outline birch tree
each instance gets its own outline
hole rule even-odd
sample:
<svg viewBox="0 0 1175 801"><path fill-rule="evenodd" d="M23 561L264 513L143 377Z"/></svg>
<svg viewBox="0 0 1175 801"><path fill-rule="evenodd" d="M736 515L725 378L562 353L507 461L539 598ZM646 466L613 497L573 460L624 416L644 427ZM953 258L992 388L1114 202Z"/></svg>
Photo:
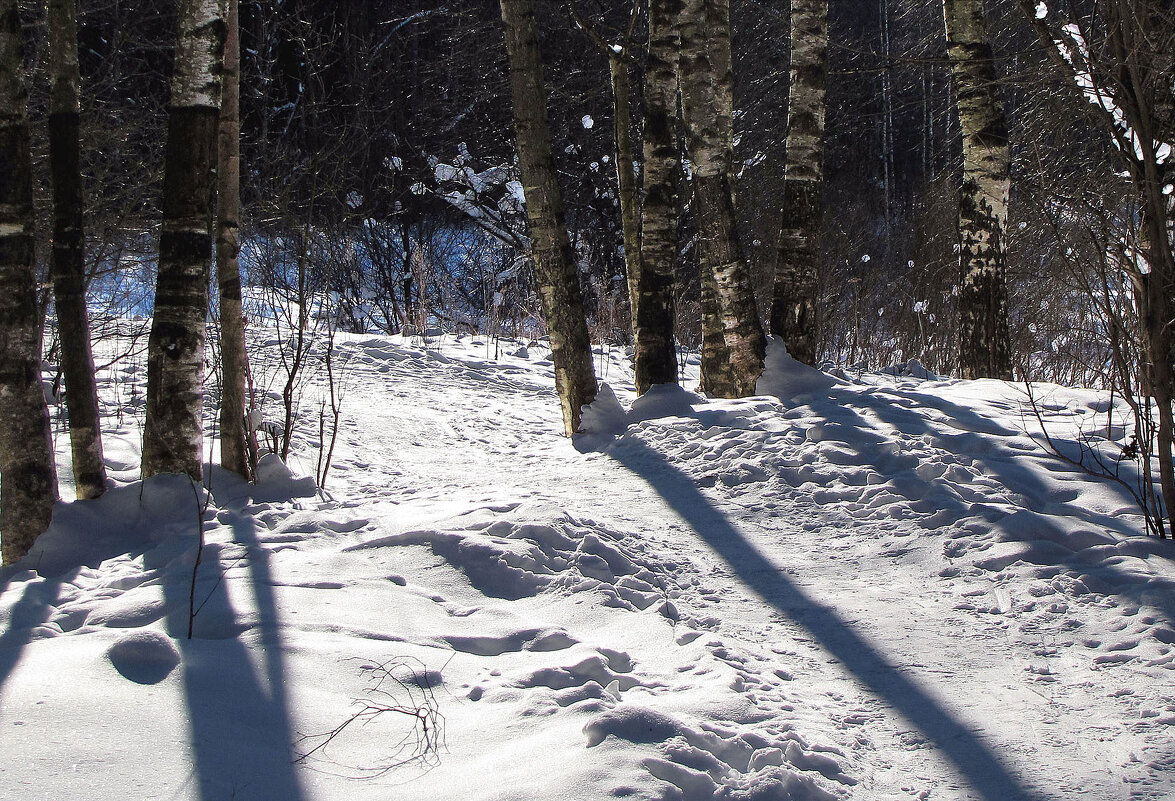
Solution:
<svg viewBox="0 0 1175 801"><path fill-rule="evenodd" d="M743 397L753 394L765 358L766 342L753 294L748 266L739 237L732 192L733 128L733 77L731 60L729 0L688 0L682 17L680 79L695 206L698 220L700 269L702 276L703 334L702 389L716 397Z"/></svg>
<svg viewBox="0 0 1175 801"><path fill-rule="evenodd" d="M648 60L644 82L643 180L641 211L640 269L634 296L635 381L638 393L644 393L654 384L677 383L678 377L674 334L675 320L673 297L675 267L677 259L678 179L681 169L677 131L678 65L680 42L679 22L683 6L682 0L650 0Z"/></svg>
<svg viewBox="0 0 1175 801"><path fill-rule="evenodd" d="M957 111L963 138L963 178L959 196L958 240L961 274L959 288L960 369L964 378L1012 378L1007 306L1006 271L1006 230L1010 185L1010 155L1007 121L997 92L998 86L991 42L981 0L943 0L947 47L956 96Z"/></svg>
<svg viewBox="0 0 1175 801"><path fill-rule="evenodd" d="M24 556L50 523L57 490L48 413L41 382L41 327L34 278L34 225L29 123L27 115L27 93L22 76L22 34L16 0L0 0L0 533L3 564L11 564Z"/></svg>
<svg viewBox="0 0 1175 801"><path fill-rule="evenodd" d="M201 420L204 370L203 363L212 251L212 205L225 29L225 0L181 0L178 10L177 31L168 120L163 197L163 214L154 316L148 346L148 380L142 463L143 478L166 472L186 474L198 481L202 478L203 444Z"/></svg>
<svg viewBox="0 0 1175 801"><path fill-rule="evenodd" d="M783 208L771 314L771 332L785 341L791 356L806 364L816 364L816 321L817 283L822 223L823 158L824 142L826 57L828 33L828 0L791 0L790 73Z"/></svg>
<svg viewBox="0 0 1175 801"><path fill-rule="evenodd" d="M228 0L222 83L222 98L218 128L217 153L217 223L216 258L220 313L220 341L222 384L220 419L221 443L221 463L224 468L245 477L250 476L245 418L246 400L246 355L239 260L240 194L240 118L239 85L240 71L239 0Z"/></svg>
<svg viewBox="0 0 1175 801"><path fill-rule="evenodd" d="M53 244L51 266L68 418L76 496L80 499L96 498L106 490L99 410L86 301L83 183L80 166L80 75L78 57L76 0L48 0L48 26L50 87L48 117L50 170L53 189Z"/></svg>
<svg viewBox="0 0 1175 801"><path fill-rule="evenodd" d="M582 407L594 400L597 390L579 276L566 226L562 198L553 161L537 25L532 0L500 0L509 65L514 130L538 287L550 340L557 389L563 413L565 435L570 436L579 430Z"/></svg>

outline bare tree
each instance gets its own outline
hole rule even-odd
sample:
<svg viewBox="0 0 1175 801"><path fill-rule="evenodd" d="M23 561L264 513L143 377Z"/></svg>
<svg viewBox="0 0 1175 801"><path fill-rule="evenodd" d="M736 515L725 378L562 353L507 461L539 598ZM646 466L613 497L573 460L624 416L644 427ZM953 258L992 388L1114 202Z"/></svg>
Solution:
<svg viewBox="0 0 1175 801"><path fill-rule="evenodd" d="M824 133L826 56L828 37L828 0L791 0L791 18L790 80L783 209L771 315L771 332L782 338L793 358L807 364L815 364L817 341L817 279L821 248Z"/></svg>
<svg viewBox="0 0 1175 801"><path fill-rule="evenodd" d="M653 0L650 11L650 37L644 86L643 203L632 140L631 77L635 26L642 3L633 2L627 28L617 45L604 39L571 5L573 18L607 57L612 85L617 174L622 222L627 279L634 344L636 390L642 394L655 384L678 382L674 332L673 288L676 258L677 178L680 171L679 147L676 134L678 81L677 72L681 0ZM649 240L644 241L644 228L649 229Z"/></svg>
<svg viewBox="0 0 1175 801"><path fill-rule="evenodd" d="M22 76L22 34L16 0L0 0L0 528L3 564L11 564L27 554L35 539L48 527L58 495L48 413L41 382L41 321L35 288L32 174L26 88Z"/></svg>
<svg viewBox="0 0 1175 801"><path fill-rule="evenodd" d="M220 339L222 390L220 421L221 441L221 463L224 468L245 477L250 475L247 440L248 434L245 422L247 358L239 260L240 200L240 105L239 101L240 53L239 0L228 0L222 83L222 93L217 142L217 211L216 258L220 313Z"/></svg>
<svg viewBox="0 0 1175 801"><path fill-rule="evenodd" d="M53 245L51 265L72 452L72 465L78 499L97 498L105 491L106 478L101 436L100 417L86 301L85 242L83 221L84 203L80 158L80 73L78 60L76 0L48 0L48 32L50 60L49 126L50 168L53 190Z"/></svg>
<svg viewBox="0 0 1175 801"><path fill-rule="evenodd" d="M1018 1L1069 90L1084 95L1086 109L1113 144L1118 158L1124 163L1137 206L1137 231L1133 257L1122 262L1133 286L1133 295L1139 323L1139 369L1143 392L1153 400L1158 420L1156 434L1160 484L1169 524L1175 533L1175 468L1172 451L1175 434L1175 374L1171 365L1175 350L1175 195L1175 80L1175 9L1159 0L1097 0L1085 14L1066 15L1045 6L1042 14L1027 0Z"/></svg>
<svg viewBox="0 0 1175 801"><path fill-rule="evenodd" d="M212 251L212 204L225 32L225 0L180 0L168 122L158 277L153 321L148 348L148 380L142 463L143 477L167 472L184 473L199 481L202 477L203 444L202 435L203 363Z"/></svg>
<svg viewBox="0 0 1175 801"><path fill-rule="evenodd" d="M563 204L552 157L539 38L532 0L500 0L509 64L515 135L538 286L550 339L557 388L567 437L579 430L582 407L595 399L597 388L578 272L564 217Z"/></svg>
<svg viewBox="0 0 1175 801"><path fill-rule="evenodd" d="M947 44L963 141L963 179L959 197L959 254L961 269L959 298L960 366L964 378L1012 378L1006 289L1006 232L1010 186L1010 154L1007 123L1000 98L991 41L981 0L943 0Z"/></svg>
<svg viewBox="0 0 1175 801"><path fill-rule="evenodd" d="M637 392L644 393L654 384L677 383L678 377L674 337L675 313L673 300L675 266L677 262L678 186L681 169L678 135L678 69L680 42L680 16L684 6L681 0L650 0L648 62L645 74L643 148L644 183L642 192L639 270L635 295L634 330Z"/></svg>
<svg viewBox="0 0 1175 801"><path fill-rule="evenodd" d="M739 238L732 191L733 127L733 77L731 59L729 0L689 0L682 16L680 78L687 133L687 147L691 163L694 201L698 218L703 315L703 390L717 397L744 397L752 394L763 368L766 341L756 307L747 261Z"/></svg>

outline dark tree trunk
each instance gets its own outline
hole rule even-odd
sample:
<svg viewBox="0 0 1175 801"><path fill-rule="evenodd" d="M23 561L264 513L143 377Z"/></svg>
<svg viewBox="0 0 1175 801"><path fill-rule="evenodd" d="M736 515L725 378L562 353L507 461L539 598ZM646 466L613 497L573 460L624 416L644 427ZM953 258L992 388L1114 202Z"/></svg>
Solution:
<svg viewBox="0 0 1175 801"><path fill-rule="evenodd" d="M220 336L222 391L220 420L221 440L221 466L244 477L250 477L248 434L246 423L246 380L247 366L239 257L240 199L239 32L238 0L229 0L228 4L218 141L216 257L220 312Z"/></svg>
<svg viewBox="0 0 1175 801"><path fill-rule="evenodd" d="M32 178L26 90L22 78L22 36L16 0L0 0L0 530L3 564L11 564L27 554L36 539L49 525L58 495L48 413L41 382L41 321L35 288Z"/></svg>
<svg viewBox="0 0 1175 801"><path fill-rule="evenodd" d="M77 43L77 13L75 0L48 0L48 23L50 59L49 148L54 207L53 224L52 276L65 385L73 468L77 499L97 498L105 491L106 478L101 438L100 417L85 293L85 267L83 215L84 205L79 136L80 84Z"/></svg>
<svg viewBox="0 0 1175 801"><path fill-rule="evenodd" d="M633 332L635 338L639 273L641 269L639 188L634 166L634 156L632 136L630 64L626 58L613 54L608 57L614 103L615 164L616 168L621 212L626 274Z"/></svg>
<svg viewBox="0 0 1175 801"><path fill-rule="evenodd" d="M960 366L964 378L1012 378L1007 308L1005 234L1010 187L1010 155L1007 123L997 92L998 85L992 49L981 0L944 0L944 15L948 53L955 86L958 115L963 136L964 171L959 200L960 286L959 296Z"/></svg>
<svg viewBox="0 0 1175 801"><path fill-rule="evenodd" d="M678 378L674 331L675 321L673 298L675 268L677 257L678 175L680 171L679 145L677 135L678 54L680 44L679 19L683 6L681 0L650 0L650 36L644 88L645 119L643 148L644 184L641 211L640 268L634 300L635 378L637 391L642 394L655 384L676 383Z"/></svg>
<svg viewBox="0 0 1175 801"><path fill-rule="evenodd" d="M731 70L729 0L689 0L682 23L680 76L687 131L687 145L693 168L693 189L698 221L700 268L712 282L719 320L703 321L703 339L712 338L719 328L728 354L729 377L711 372L703 375L703 388L718 397L744 397L754 393L756 382L762 371L767 346L755 303L748 265L739 239L731 183L733 151L733 75ZM703 359L703 370L717 366ZM708 305L702 304L705 317Z"/></svg>
<svg viewBox="0 0 1175 801"><path fill-rule="evenodd" d="M597 390L579 277L565 222L561 193L557 182L551 148L541 56L532 0L500 0L509 63L513 114L519 164L526 202L526 211L538 286L550 339L557 389L562 408L566 434L570 436L579 429L582 407L594 400Z"/></svg>
<svg viewBox="0 0 1175 801"><path fill-rule="evenodd" d="M1175 355L1175 336L1172 332L1172 324L1175 319L1175 302L1172 297L1175 284L1175 261L1171 256L1171 247L1166 231L1168 227L1165 198L1156 193L1150 198L1145 191L1142 200L1142 219L1140 248L1151 268L1150 272L1139 276L1136 285L1136 303L1139 315L1142 351L1144 391L1153 399L1158 417L1156 451L1160 477L1160 484L1170 533L1175 538L1175 469L1172 462L1175 439L1175 423L1172 412L1175 401L1175 373L1172 360Z"/></svg>
<svg viewBox="0 0 1175 801"><path fill-rule="evenodd" d="M817 357L817 315L818 271L820 254L819 237L822 224L822 180L801 180L785 177L784 198L771 313L771 332L783 340L791 356L802 363L815 365Z"/></svg>
<svg viewBox="0 0 1175 801"><path fill-rule="evenodd" d="M726 345L714 276L711 271L702 269L700 276L700 297L702 332L702 344L700 358L700 380L699 389L706 394L717 397L723 397L730 393L725 389L734 385L734 379L730 358L730 352Z"/></svg>
<svg viewBox="0 0 1175 801"><path fill-rule="evenodd" d="M803 363L815 365L817 341L817 283L822 223L823 155L825 108L825 78L827 39L827 0L791 0L791 47L790 84L783 212L771 315L771 332L782 338L792 356Z"/></svg>
<svg viewBox="0 0 1175 801"><path fill-rule="evenodd" d="M204 370L203 366L212 248L212 207L220 94L220 77L225 33L223 0L182 0L178 14L176 52L168 123L163 196L163 216L155 308L148 348L148 380L142 463L143 478L162 473L184 473L196 480L202 479L203 444L201 420Z"/></svg>

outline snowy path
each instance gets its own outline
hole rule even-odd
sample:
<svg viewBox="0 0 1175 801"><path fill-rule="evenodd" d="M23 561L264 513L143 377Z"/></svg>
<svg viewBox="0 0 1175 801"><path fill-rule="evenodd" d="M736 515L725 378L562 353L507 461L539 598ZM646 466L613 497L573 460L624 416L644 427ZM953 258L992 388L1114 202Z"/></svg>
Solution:
<svg viewBox="0 0 1175 801"><path fill-rule="evenodd" d="M1138 523L1121 492L1046 457L1022 431L1016 390L995 382L858 381L837 384L813 374L784 375L814 393L796 398L706 402L683 391L656 391L635 403L617 354L599 360L630 411L600 404L601 433L566 441L540 349L491 360L485 344L446 342L438 346L359 336L343 342L343 420L325 499L280 475L252 489L216 473L196 596L204 599L191 641L184 637L194 554L195 495L184 482L129 484L96 503L65 506L31 563L0 574L0 725L11 760L0 766L0 797L329 800L354 798L603 801L610 798L782 801L945 799L952 801L1141 801L1175 794L1174 722L1175 552L1164 543L1131 535ZM433 693L444 721L445 743L435 759L383 771L413 753L412 721L392 713L348 730L303 762L290 763L353 713L377 665L398 665L398 703ZM1046 398L1049 423L1076 430L1105 422L1098 393L1057 389ZM307 420L294 470L313 474L317 421ZM112 436L114 458L133 465L134 426Z"/></svg>
<svg viewBox="0 0 1175 801"><path fill-rule="evenodd" d="M406 483L388 486L390 495L479 502L510 494L552 502L568 513L643 543L662 560L687 557L677 566L711 587L676 603L682 616L717 621L704 637L718 639L713 651L739 651L731 660L748 695L759 708L794 713L797 698L812 716L805 729L839 745L863 771L861 798L933 797L999 799L1126 798L1120 766L1147 747L1148 736L1120 731L1103 720L1105 696L1119 694L1122 716L1137 716L1128 682L1058 679L1049 667L1051 635L1025 631L1009 617L1017 588L1001 589L986 576L966 583L944 580L921 559L905 559L929 533L914 520L878 520L814 504L804 492L777 481L748 506L739 503L740 479L696 482L665 455L687 452L697 428L651 432L652 446L632 436L607 454L578 455L553 434L557 421L552 403L485 403L485 373L501 367L448 362L434 354L422 354L376 382L359 381L373 395L354 402L372 427L398 434L366 454L373 486L384 486L384 476ZM390 420L378 422L378 394L413 393ZM528 399L549 398L549 392L522 381L510 388ZM743 464L757 470L752 451Z"/></svg>

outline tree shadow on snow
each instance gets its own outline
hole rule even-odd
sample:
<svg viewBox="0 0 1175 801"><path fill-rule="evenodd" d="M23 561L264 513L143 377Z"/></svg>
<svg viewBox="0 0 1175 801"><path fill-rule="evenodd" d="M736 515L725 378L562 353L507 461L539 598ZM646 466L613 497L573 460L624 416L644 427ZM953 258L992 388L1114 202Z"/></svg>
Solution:
<svg viewBox="0 0 1175 801"><path fill-rule="evenodd" d="M152 565L154 551L145 553L147 567L170 568L164 587L167 631L179 646L195 773L202 801L244 797L256 801L301 801L304 797L290 749L294 738L289 713L279 617L267 552L259 542L252 519L239 515L232 523L234 541L246 551L242 560L223 560L217 547L205 547L195 591L196 613L192 639L188 639L191 563ZM256 620L245 621L235 612L224 571L239 569L244 562L256 611ZM254 648L246 648L245 637L253 639ZM255 655L260 655L262 664L255 664Z"/></svg>
<svg viewBox="0 0 1175 801"><path fill-rule="evenodd" d="M836 610L816 601L758 550L697 488L691 478L674 467L653 449L630 437L604 450L607 455L647 482L732 569L748 588L783 615L801 626L868 689L913 724L946 756L984 801L1048 801L1053 797L1024 785L975 730L956 719L910 677L889 661L837 614Z"/></svg>
<svg viewBox="0 0 1175 801"><path fill-rule="evenodd" d="M11 610L4 630L0 635L0 691L15 670L25 649L32 640L36 629L47 622L55 611L55 606L61 594L62 582L58 580L49 580L42 582L28 582L21 597Z"/></svg>
<svg viewBox="0 0 1175 801"><path fill-rule="evenodd" d="M1120 554L1096 547L1083 549L1080 542L1072 542L1054 516L1077 521L1092 532L1107 532L1119 542L1130 540L1138 547L1130 552L1144 559L1175 560L1175 543L1146 536L1135 518L1101 512L1081 504L1081 489L1093 489L1114 494L1122 508L1131 508L1135 502L1128 492L1110 479L1074 471L1072 466L1043 450L1017 452L999 444L986 435L1009 437L1025 433L1005 428L947 400L920 393L915 400L900 394L910 405L895 403L892 396L858 394L843 400L864 406L882 421L910 435L930 437L939 447L983 462L983 473L999 482L1015 502L975 505L939 487L910 506L916 511L928 514L944 509L953 522L968 517L981 517L994 527L1021 511L1036 513L1008 537L1034 546L1021 558L1044 569L1064 570L1083 581L1091 591L1154 607L1175 624L1175 582L1148 582L1145 577L1118 568L1110 559ZM949 422L932 425L922 409L912 408L923 401L947 416ZM828 415L843 415L864 423L859 414L846 406L829 406ZM1045 475L1055 473L1058 485L1048 486Z"/></svg>

